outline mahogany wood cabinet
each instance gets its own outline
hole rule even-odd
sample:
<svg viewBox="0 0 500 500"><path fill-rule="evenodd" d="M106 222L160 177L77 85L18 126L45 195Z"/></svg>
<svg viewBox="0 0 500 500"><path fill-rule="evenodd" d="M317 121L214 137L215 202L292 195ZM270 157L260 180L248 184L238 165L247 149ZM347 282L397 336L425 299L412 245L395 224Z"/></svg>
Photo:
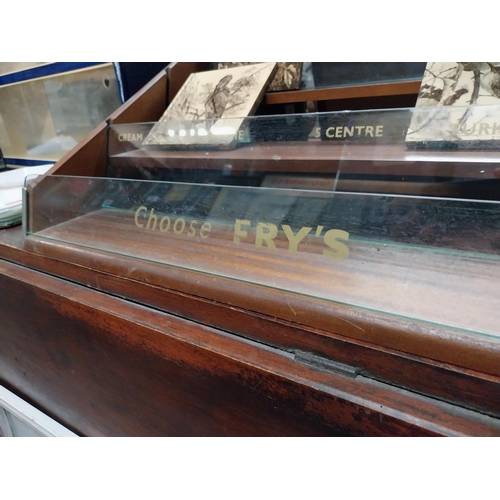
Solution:
<svg viewBox="0 0 500 500"><path fill-rule="evenodd" d="M456 278L446 284L435 282L435 269L446 265L437 259L411 278L413 286L403 283L390 270L419 259L418 251L387 254L389 265L382 269L375 258L370 259L372 279L383 273L378 296L382 302L385 286L404 302L407 289L413 310L426 308L438 315L452 303L461 304L459 320L471 328L457 329L445 322L413 320L411 314L394 314L325 299L314 293L324 272L299 260L262 259L261 267L245 269L247 250L233 250L223 236L199 253L212 272L174 265L85 245L86 232L107 234L117 247L133 244L117 213L110 219L64 219L64 206L58 211L62 224L38 237L36 233L25 236L20 226L0 231L0 383L80 436L500 436L500 344L495 335L479 335L474 332L476 315L493 331L500 320L495 304L500 274L495 261L484 263L469 259L457 264ZM206 65L172 63L52 168L51 174L89 178L107 177L109 125L157 121L190 72L204 70ZM262 280L278 269L284 284L292 275L307 282L313 292L299 295L289 287L264 286L249 279L235 280L230 271L238 268L238 272L262 273ZM168 244L148 236L147 229L137 229L144 238L137 247L146 246L150 252L166 252L177 260L185 257L188 240ZM461 286L486 298L486 304L469 304L459 291ZM332 288L345 286L349 279L349 268L345 275L335 274ZM82 238L81 245L68 244L56 231ZM185 152L172 160L183 163L197 156ZM497 167L493 158L485 167L493 178ZM50 196L41 202L49 218ZM446 295L443 286L454 291Z"/></svg>

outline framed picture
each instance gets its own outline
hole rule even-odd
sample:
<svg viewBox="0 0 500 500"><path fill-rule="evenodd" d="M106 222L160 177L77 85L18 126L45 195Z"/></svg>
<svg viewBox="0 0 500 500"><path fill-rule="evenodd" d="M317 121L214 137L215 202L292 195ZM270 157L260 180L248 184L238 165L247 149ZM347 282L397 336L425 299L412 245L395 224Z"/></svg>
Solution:
<svg viewBox="0 0 500 500"><path fill-rule="evenodd" d="M473 63L469 62L436 63L427 63L416 105L405 141L409 147L445 148L470 149L490 147L496 148L500 146L500 63L496 62Z"/></svg>
<svg viewBox="0 0 500 500"><path fill-rule="evenodd" d="M297 90L299 89L301 83L303 62L277 62L277 69L274 77L267 89L268 92L280 91ZM232 62L217 62L217 69L222 69L240 66L243 65L254 64L256 63Z"/></svg>
<svg viewBox="0 0 500 500"><path fill-rule="evenodd" d="M208 147L230 147L235 141L243 119L253 113L261 100L276 70L276 63L261 63L257 64L196 73L190 75L161 118L148 135L143 143L144 146Z"/></svg>

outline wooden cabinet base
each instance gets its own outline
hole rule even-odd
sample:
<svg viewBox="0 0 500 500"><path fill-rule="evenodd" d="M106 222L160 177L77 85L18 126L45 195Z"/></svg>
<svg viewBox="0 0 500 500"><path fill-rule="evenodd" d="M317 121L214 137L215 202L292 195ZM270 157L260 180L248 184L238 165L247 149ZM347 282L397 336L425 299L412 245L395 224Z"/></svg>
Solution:
<svg viewBox="0 0 500 500"><path fill-rule="evenodd" d="M260 344L199 324L10 263L0 262L0 292L3 298L0 304L3 323L0 333L0 382L43 411L80 435L99 436L186 436L335 435L393 436L470 435L500 435L500 421L354 374L339 374L324 368L304 364L285 351Z"/></svg>

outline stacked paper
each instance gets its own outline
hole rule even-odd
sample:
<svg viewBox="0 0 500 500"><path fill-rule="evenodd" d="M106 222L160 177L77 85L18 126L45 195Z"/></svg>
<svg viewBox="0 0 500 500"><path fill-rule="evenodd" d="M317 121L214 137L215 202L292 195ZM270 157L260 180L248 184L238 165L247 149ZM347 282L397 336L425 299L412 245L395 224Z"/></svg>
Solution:
<svg viewBox="0 0 500 500"><path fill-rule="evenodd" d="M32 175L44 175L53 165L51 164L34 167L26 167L0 173L0 227L7 227L21 222L22 218L22 189L26 177Z"/></svg>

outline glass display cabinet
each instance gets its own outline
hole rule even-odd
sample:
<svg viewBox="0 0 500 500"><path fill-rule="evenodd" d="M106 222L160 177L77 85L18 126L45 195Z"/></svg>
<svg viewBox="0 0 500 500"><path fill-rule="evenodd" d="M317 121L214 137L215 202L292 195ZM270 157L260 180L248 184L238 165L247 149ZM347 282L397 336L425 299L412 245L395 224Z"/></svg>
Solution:
<svg viewBox="0 0 500 500"><path fill-rule="evenodd" d="M499 180L496 176L498 151L469 150L481 147L484 136L457 154L464 141L458 135L433 142L435 135L413 142L410 125L416 114L422 122L432 116L433 109L398 110L259 117L192 122L143 123L110 126L108 132L108 165L106 178L51 175L26 186L26 246L33 251L59 246L98 250L217 277L286 292L331 303L341 303L430 324L450 326L468 334L495 339L500 335L498 313L500 303L495 292L499 282L500 223ZM314 327L314 317L303 319ZM490 148L496 145L486 138Z"/></svg>
<svg viewBox="0 0 500 500"><path fill-rule="evenodd" d="M58 339L64 349L56 371L58 379L66 372L64 401L84 415L68 426L83 434L410 435L500 435L500 304L498 296L500 243L499 138L494 120L499 108L437 110L428 108L263 116L240 119L157 122L165 107L165 82L176 80L167 70L93 132L76 153L54 167L50 175L28 178L24 189L24 231L2 245L2 258L44 273L43 290L59 296L45 301L62 324L76 320L75 333L33 334L37 343ZM455 124L466 113L486 125L478 134ZM113 424L95 412L95 401L116 417ZM71 393L80 383L85 385L83 402ZM73 414L67 408L59 410L67 426ZM51 389L46 404L59 392ZM51 280L60 280L57 293Z"/></svg>

